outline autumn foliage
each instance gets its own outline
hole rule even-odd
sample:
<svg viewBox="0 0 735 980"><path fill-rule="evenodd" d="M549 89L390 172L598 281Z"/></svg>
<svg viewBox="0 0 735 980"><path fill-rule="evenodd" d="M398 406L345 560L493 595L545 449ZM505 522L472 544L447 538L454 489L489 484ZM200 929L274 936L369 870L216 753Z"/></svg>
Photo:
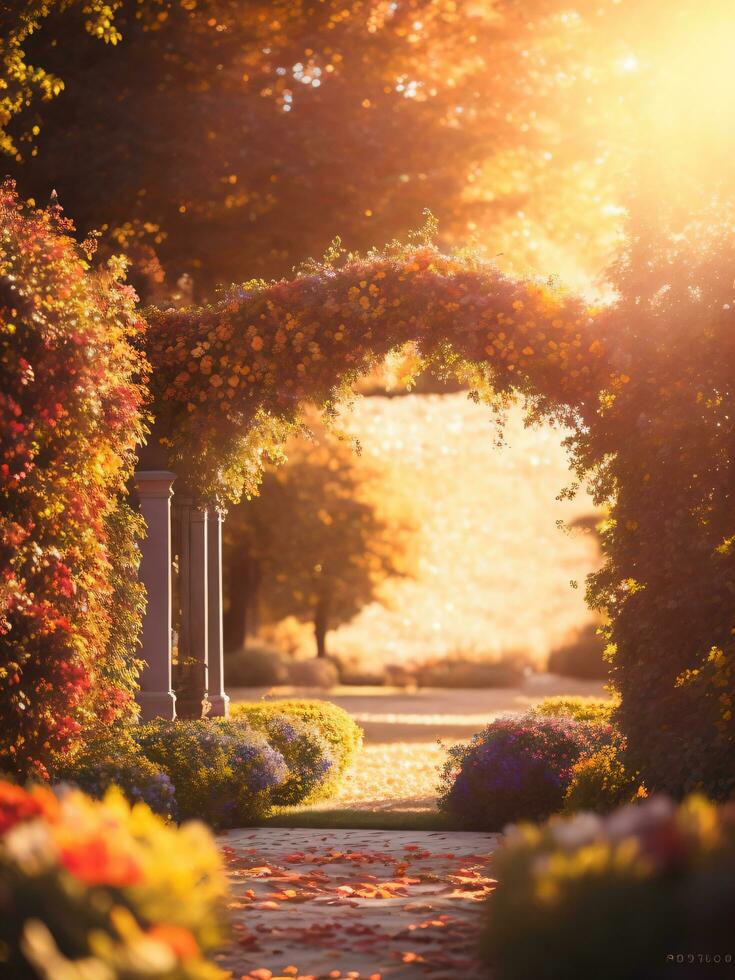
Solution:
<svg viewBox="0 0 735 980"><path fill-rule="evenodd" d="M292 439L285 447L286 463L266 469L261 493L230 510L226 527L227 555L230 565L230 590L231 612L240 611L240 626L244 635L243 600L249 600L260 622L277 622L291 615L313 626L318 656L327 655L327 632L352 619L365 606L378 597L387 578L410 575L413 570L410 541L417 528L405 504L401 507L379 499L376 470L358 456L353 441L334 439L313 417L306 419L315 438ZM239 572L252 568L256 587L249 596L247 578Z"/></svg>
<svg viewBox="0 0 735 980"><path fill-rule="evenodd" d="M69 748L80 728L131 713L135 676L135 624L140 598L131 576L136 556L126 519L136 523L128 511L118 509L117 495L123 491L142 432L140 373L146 363L130 344L142 328L132 291L121 283L121 270L112 265L92 272L85 254L71 236L72 228L56 208L32 211L19 205L11 184L0 190L0 575L0 765L16 770L43 769L51 753ZM116 625L130 626L126 650L113 629L112 602L122 617ZM109 547L111 534L117 544L114 554Z"/></svg>
<svg viewBox="0 0 735 980"><path fill-rule="evenodd" d="M303 0L155 0L62 2L28 4L31 10L8 18L15 62L0 65L0 77L8 83L5 114L0 100L0 141L25 192L44 200L53 186L81 225L105 229L106 243L138 260L142 279L155 292L162 262L174 282L183 270L193 274L198 290L251 275L279 276L324 247L324 235L339 231L358 248L406 234L424 206L441 213L446 242L462 243L474 233L513 262L545 266L550 252L555 259L582 233L592 260L609 247L614 213L608 209L610 174L629 153L625 118L626 100L641 96L616 66L631 37L641 41L626 5L579 0L572 16L565 0L482 0L472 4L432 0L322 0L317 4ZM104 161L104 166L79 166L79 161Z"/></svg>

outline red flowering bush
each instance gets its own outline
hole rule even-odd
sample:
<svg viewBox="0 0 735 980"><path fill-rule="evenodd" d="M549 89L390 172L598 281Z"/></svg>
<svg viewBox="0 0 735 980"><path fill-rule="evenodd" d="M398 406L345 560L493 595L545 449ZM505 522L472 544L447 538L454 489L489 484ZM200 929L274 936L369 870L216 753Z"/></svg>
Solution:
<svg viewBox="0 0 735 980"><path fill-rule="evenodd" d="M121 269L113 263L93 273L85 253L71 237L72 228L56 208L33 211L19 204L12 183L0 188L0 767L23 773L33 768L43 773L51 754L71 746L80 728L131 713L136 674L134 656L140 597L131 575L136 561L132 534L138 524L128 511L117 511L117 494L123 491L141 435L142 373L146 363L130 343L142 329L132 291L121 283ZM113 630L113 601L129 631L124 649Z"/></svg>
<svg viewBox="0 0 735 980"><path fill-rule="evenodd" d="M118 791L110 791L103 801L93 801L78 790L60 791L58 796L46 787L24 788L0 781L0 894L3 900L0 921L0 974L20 980L44 977L96 976L117 980L212 980L226 976L204 957L222 941L226 884L220 857L208 829L196 822L177 828L155 815L142 802L131 808Z"/></svg>
<svg viewBox="0 0 735 980"><path fill-rule="evenodd" d="M508 823L522 819L543 819L561 808L575 762L608 742L612 736L611 726L577 721L570 718L544 718L529 715L519 718L501 718L491 723L468 743L451 747L443 769L439 805L466 827L499 832Z"/></svg>

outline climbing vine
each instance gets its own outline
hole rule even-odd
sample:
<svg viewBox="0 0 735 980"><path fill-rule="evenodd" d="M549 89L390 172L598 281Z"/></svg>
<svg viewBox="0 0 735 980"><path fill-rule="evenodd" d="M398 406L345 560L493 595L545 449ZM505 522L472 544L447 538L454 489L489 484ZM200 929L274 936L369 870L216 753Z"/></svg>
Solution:
<svg viewBox="0 0 735 980"><path fill-rule="evenodd" d="M117 504L142 434L146 351L150 362L154 435L172 467L205 496L231 500L256 491L265 457L277 458L310 403L330 416L359 376L392 351L413 343L417 367L459 376L479 398L498 401L524 395L532 417L564 422L572 464L610 513L602 534L606 561L588 584L588 600L609 613L611 677L622 698L617 716L626 738L627 764L650 788L682 793L697 787L724 798L735 788L735 743L733 722L735 627L735 433L733 411L735 221L717 208L669 232L638 227L610 275L616 298L596 308L550 282L508 277L470 254L442 255L426 236L360 257L333 252L288 281L230 286L211 307L150 312L147 333L115 265L93 272L57 209L26 211L7 184L2 193L0 272L2 575L0 582L0 688L5 762L18 769L42 768L48 754L69 747L81 725L110 720L132 710L135 640L142 602L133 579L135 517Z"/></svg>

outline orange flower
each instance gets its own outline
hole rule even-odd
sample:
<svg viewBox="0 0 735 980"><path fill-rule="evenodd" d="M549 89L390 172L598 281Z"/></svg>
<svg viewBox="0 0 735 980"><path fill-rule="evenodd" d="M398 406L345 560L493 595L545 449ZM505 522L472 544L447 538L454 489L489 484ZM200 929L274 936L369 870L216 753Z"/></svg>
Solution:
<svg viewBox="0 0 735 980"><path fill-rule="evenodd" d="M148 937L166 946L173 951L179 960L191 959L199 955L200 950L196 938L188 929L170 924L158 924L151 927L148 931Z"/></svg>
<svg viewBox="0 0 735 980"><path fill-rule="evenodd" d="M143 878L142 869L133 856L109 844L107 840L101 837L75 839L73 844L60 847L59 859L62 866L76 878L88 885L107 885L115 887L123 887L139 883Z"/></svg>
<svg viewBox="0 0 735 980"><path fill-rule="evenodd" d="M44 787L37 786L28 791L18 786L2 781L0 785L0 835L4 834L17 824L43 816L50 820L54 821L58 813L58 801L52 792Z"/></svg>

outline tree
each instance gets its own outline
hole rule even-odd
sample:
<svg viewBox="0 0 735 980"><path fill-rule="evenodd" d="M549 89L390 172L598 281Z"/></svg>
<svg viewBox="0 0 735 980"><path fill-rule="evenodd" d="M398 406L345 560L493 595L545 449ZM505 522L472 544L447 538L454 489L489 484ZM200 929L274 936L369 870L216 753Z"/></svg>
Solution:
<svg viewBox="0 0 735 980"><path fill-rule="evenodd" d="M572 15L565 0L451 2L447 0L368 0L282 0L244 4L230 0L124 0L115 6L114 26L122 41L112 49L85 34L83 7L57 6L27 42L29 57L64 82L64 91L40 113L19 112L17 122L32 137L15 169L25 192L45 201L53 186L82 227L102 228L114 248L123 248L141 261L140 286L156 271L154 253L159 254L170 273L190 272L205 293L217 282L284 274L309 255L321 254L330 237L339 232L352 247L364 248L406 233L426 206L440 216L446 244L476 237L517 266L560 267L565 247L594 270L610 248L615 221L611 183L629 160L628 121L632 81L617 63L634 42L642 14L637 5L633 29L626 5L584 0Z"/></svg>
<svg viewBox="0 0 735 980"><path fill-rule="evenodd" d="M50 101L64 91L64 80L40 65L28 63L26 48L32 37L53 13L62 13L71 8L81 9L84 30L89 36L113 45L121 39L114 23L114 12L120 5L120 0L35 0L7 0L0 10L0 76L2 92L0 99L0 152L21 161L23 157L20 146L31 143L40 130L37 119L36 103Z"/></svg>
<svg viewBox="0 0 735 980"><path fill-rule="evenodd" d="M378 474L356 456L352 445L318 430L318 439L295 438L286 448L287 463L267 470L259 495L236 506L227 523L230 604L237 618L228 635L233 646L244 643L245 618L254 607L253 580L257 583L257 604L261 614L271 623L291 615L313 624L317 656L327 656L327 632L352 618L362 607L379 596L381 584L387 577L410 574L411 521L389 501L380 502L376 482Z"/></svg>
<svg viewBox="0 0 735 980"><path fill-rule="evenodd" d="M161 291L159 255L173 283L184 271L193 275L201 299L215 283L288 274L295 264L321 251L336 232L357 249L405 235L425 206L440 217L445 246L475 238L512 270L589 276L602 270L619 241L633 171L648 167L655 196L686 201L702 187L733 193L730 161L735 130L720 125L734 110L728 78L733 29L728 0L671 0L663 17L659 0L579 0L571 9L567 0L481 0L465 4L450 0L273 0L133 0L40 2L4 5L0 71L7 88L0 104L0 126L23 192L45 201L53 187L82 228L100 228L111 251L122 249L138 263L136 288L152 299Z"/></svg>

